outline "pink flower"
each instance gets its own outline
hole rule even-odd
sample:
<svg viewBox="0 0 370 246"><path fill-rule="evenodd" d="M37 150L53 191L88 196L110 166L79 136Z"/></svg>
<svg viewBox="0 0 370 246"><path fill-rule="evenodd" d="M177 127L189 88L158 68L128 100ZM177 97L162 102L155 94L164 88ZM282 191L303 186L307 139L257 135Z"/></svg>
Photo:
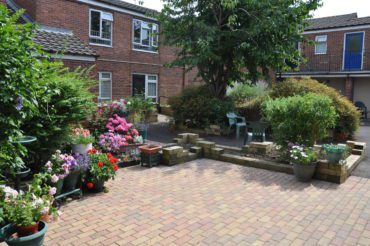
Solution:
<svg viewBox="0 0 370 246"><path fill-rule="evenodd" d="M51 187L49 190L49 195L52 196L56 194L57 189L55 187Z"/></svg>

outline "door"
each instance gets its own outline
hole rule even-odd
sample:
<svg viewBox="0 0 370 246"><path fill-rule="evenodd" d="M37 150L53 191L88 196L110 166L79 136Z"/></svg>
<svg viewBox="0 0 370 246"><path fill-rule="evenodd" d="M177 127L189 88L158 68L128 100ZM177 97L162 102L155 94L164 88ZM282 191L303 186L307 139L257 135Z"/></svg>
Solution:
<svg viewBox="0 0 370 246"><path fill-rule="evenodd" d="M346 34L345 37L345 41L344 62L344 70L362 70L363 51L363 47L364 41L363 43L364 33L362 32L360 33L354 33Z"/></svg>
<svg viewBox="0 0 370 246"><path fill-rule="evenodd" d="M135 96L144 96L146 95L145 91L146 77L145 75L134 74L133 77L133 86L132 95Z"/></svg>

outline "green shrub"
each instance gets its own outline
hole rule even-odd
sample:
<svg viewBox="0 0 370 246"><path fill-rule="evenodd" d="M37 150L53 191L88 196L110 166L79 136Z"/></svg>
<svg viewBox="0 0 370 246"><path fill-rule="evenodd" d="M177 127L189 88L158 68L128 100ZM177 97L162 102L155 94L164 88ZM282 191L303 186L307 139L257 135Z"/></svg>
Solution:
<svg viewBox="0 0 370 246"><path fill-rule="evenodd" d="M312 146L319 140L326 136L329 129L335 126L337 115L331 99L326 96L312 93L307 94L302 96L300 95L275 99L269 99L264 102L263 107L264 114L267 120L271 123L275 142L282 146L287 146L288 143L300 143Z"/></svg>
<svg viewBox="0 0 370 246"><path fill-rule="evenodd" d="M38 106L38 113L25 122L22 129L29 134L37 137L39 140L30 146L30 161L38 165L45 163L54 152L68 142L71 134L71 127L85 121L92 111L94 95L88 89L97 82L88 79L89 70L78 69L74 71L63 69L56 65L47 78L46 86L44 91L40 92L37 98Z"/></svg>
<svg viewBox="0 0 370 246"><path fill-rule="evenodd" d="M232 88L228 89L227 95L235 104L240 105L252 100L253 99L257 97L265 95L267 93L266 88L265 86L261 84L254 85L248 84L243 84L238 84Z"/></svg>
<svg viewBox="0 0 370 246"><path fill-rule="evenodd" d="M283 82L277 83L274 85L272 90L270 91L269 96L273 99L292 96L299 95L303 95L309 93L315 93L325 95L331 99L338 115L338 119L336 124L334 128L338 132L347 134L352 137L358 128L360 124L360 114L357 109L349 99L342 95L335 89L310 78L303 78L301 79L289 79ZM260 97L255 99L248 103L246 107L249 111L255 111L257 112L262 109L261 106L266 97Z"/></svg>
<svg viewBox="0 0 370 246"><path fill-rule="evenodd" d="M4 4L0 4L0 178L2 172L6 170L12 173L16 170L23 167L22 157L26 155L26 149L19 144L12 144L11 141L22 135L20 127L24 120L32 116L37 110L37 101L36 99L38 92L42 87L40 80L43 76L45 69L43 69L45 64L40 61L33 55L42 53L38 46L32 42L32 38L34 26L30 24L23 25L16 23L22 12L11 15Z"/></svg>
<svg viewBox="0 0 370 246"><path fill-rule="evenodd" d="M335 129L339 132L345 133L352 136L359 127L360 123L360 113L350 100L346 97L342 95L335 89L310 78L303 78L299 80L295 79L290 79L282 83L277 83L270 94L271 98L277 98L290 96L297 95L302 95L310 92L325 95L329 97L332 101L339 118L335 127Z"/></svg>
<svg viewBox="0 0 370 246"><path fill-rule="evenodd" d="M226 114L229 112L234 110L234 106L231 100L227 99L221 100L215 97L211 92L208 87L204 86L198 87L190 87L185 89L179 96L170 98L169 103L174 113L174 118L177 124L181 124L186 125L189 127L198 128L204 128L208 127L213 124L221 125L221 126L225 125L226 121Z"/></svg>

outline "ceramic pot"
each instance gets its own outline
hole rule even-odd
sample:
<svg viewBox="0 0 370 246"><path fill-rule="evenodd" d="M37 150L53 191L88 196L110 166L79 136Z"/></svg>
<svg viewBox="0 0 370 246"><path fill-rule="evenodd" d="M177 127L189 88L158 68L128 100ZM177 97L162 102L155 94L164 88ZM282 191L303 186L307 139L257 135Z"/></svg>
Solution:
<svg viewBox="0 0 370 246"><path fill-rule="evenodd" d="M72 149L73 153L78 153L83 155L87 154L89 150L93 149L92 143L88 144L76 144L72 145Z"/></svg>
<svg viewBox="0 0 370 246"><path fill-rule="evenodd" d="M14 226L10 225L10 224L1 229L2 230L1 234L3 234L5 242L10 246L42 246L44 243L44 237L48 228L47 224L45 222L41 221L40 221L38 225L38 232L28 236L22 236L15 238L11 236L15 233L15 229Z"/></svg>
<svg viewBox="0 0 370 246"><path fill-rule="evenodd" d="M329 163L334 164L338 164L341 159L343 158L344 152L327 152L327 158L329 162Z"/></svg>
<svg viewBox="0 0 370 246"><path fill-rule="evenodd" d="M317 163L305 164L303 164L293 163L293 166L294 174L297 179L298 180L304 182L309 182L312 178L315 172Z"/></svg>
<svg viewBox="0 0 370 246"><path fill-rule="evenodd" d="M78 183L80 176L80 170L76 171L72 171L64 178L63 189L65 191L71 191L75 189Z"/></svg>

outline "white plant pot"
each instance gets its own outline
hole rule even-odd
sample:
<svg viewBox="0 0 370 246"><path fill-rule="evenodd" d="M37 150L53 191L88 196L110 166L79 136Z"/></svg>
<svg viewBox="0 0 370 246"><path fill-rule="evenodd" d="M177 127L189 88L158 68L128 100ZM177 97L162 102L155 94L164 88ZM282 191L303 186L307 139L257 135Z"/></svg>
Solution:
<svg viewBox="0 0 370 246"><path fill-rule="evenodd" d="M84 155L88 153L88 151L92 149L93 148L92 143L88 144L76 144L72 145L72 149L73 153L78 153Z"/></svg>

